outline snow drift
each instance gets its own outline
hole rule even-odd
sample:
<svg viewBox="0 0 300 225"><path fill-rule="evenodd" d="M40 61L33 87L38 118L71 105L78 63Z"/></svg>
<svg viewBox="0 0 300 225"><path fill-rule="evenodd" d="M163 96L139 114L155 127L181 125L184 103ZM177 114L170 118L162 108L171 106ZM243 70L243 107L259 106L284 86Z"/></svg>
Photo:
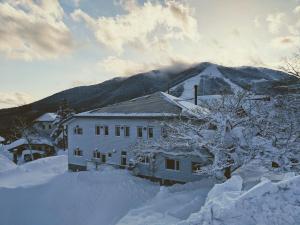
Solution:
<svg viewBox="0 0 300 225"><path fill-rule="evenodd" d="M300 182L300 176L289 177L284 180L277 183L274 183L264 177L261 182L250 189L246 191L242 190L243 179L239 176L234 176L229 180L222 184L217 184L209 193L204 206L203 206L199 212L192 214L188 220L178 223L178 225L240 225L298 225L300 220L300 192L299 188Z"/></svg>
<svg viewBox="0 0 300 225"><path fill-rule="evenodd" d="M291 173L281 177L282 181L274 182L262 177L259 182L255 177L261 177L266 171L261 168L256 174L252 173L255 164L245 168L236 175L224 183L214 185L213 181L208 179L183 185L175 185L171 187L161 187L146 180L135 177L125 170L120 170L104 167L99 171L71 173L67 171L67 155L61 155L37 160L20 166L8 165L5 170L0 171L0 224L7 225L111 225L154 225L249 225L298 225L300 220L300 176L295 176ZM251 171L251 180L244 176L242 171ZM3 162L8 160L1 158Z"/></svg>
<svg viewBox="0 0 300 225"><path fill-rule="evenodd" d="M114 224L132 208L137 207L151 198L158 192L159 186L144 180L131 176L127 171L105 168L101 171L90 172L70 173L66 171L66 156L57 156L37 160L4 172L0 174L0 224L19 225L32 225L36 224L43 225L83 225L107 225Z"/></svg>

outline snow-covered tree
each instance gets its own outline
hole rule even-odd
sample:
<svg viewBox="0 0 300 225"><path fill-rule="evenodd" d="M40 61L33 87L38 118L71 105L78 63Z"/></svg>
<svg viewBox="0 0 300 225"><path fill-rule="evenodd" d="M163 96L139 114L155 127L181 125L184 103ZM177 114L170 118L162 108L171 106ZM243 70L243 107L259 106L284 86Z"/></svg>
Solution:
<svg viewBox="0 0 300 225"><path fill-rule="evenodd" d="M33 153L32 151L33 149L32 144L33 146L33 141L39 139L39 134L32 124L21 117L17 117L14 121L13 123L12 130L13 137L11 138L14 140L21 138L23 138L26 142L30 152L31 159L33 160Z"/></svg>
<svg viewBox="0 0 300 225"><path fill-rule="evenodd" d="M200 114L202 110L194 111L195 117L191 118L178 118L171 120L163 120L162 125L165 133L164 138L154 141L139 141L132 149L136 153L137 159L143 159L145 155L152 155L159 152L179 152L183 154L197 154L202 157L206 156L209 163L198 172L215 176L220 176L225 170L225 176L230 177L232 171L247 163L253 159L260 159L268 168L277 167L283 170L293 170L298 169L297 164L299 159L298 152L300 148L299 127L299 112L300 106L299 96L290 97L290 95L271 98L267 96L256 96L247 91L229 95L223 95L216 99L204 102L200 102L200 106L208 108L210 113L204 117Z"/></svg>
<svg viewBox="0 0 300 225"><path fill-rule="evenodd" d="M68 104L66 100L63 100L57 112L58 117L57 118L54 122L54 127L56 128L52 131L51 136L55 141L58 146L59 147L65 149L66 149L67 145L67 135L66 130L64 126L64 122L68 119L72 117L75 113L75 112Z"/></svg>

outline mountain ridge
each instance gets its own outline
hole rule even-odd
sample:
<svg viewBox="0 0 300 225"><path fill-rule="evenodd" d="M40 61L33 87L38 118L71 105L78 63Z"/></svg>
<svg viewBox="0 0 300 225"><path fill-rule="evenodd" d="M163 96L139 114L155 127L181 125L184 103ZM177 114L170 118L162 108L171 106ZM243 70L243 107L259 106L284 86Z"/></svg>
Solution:
<svg viewBox="0 0 300 225"><path fill-rule="evenodd" d="M282 87L300 83L299 79L297 79L283 72L266 68L248 67L227 67L207 62L203 62L180 71L169 70L153 70L149 72L136 74L128 77L117 77L94 85L74 87L57 93L40 100L23 106L4 109L0 109L0 136L9 136L10 132L9 129L15 117L21 116L30 121L46 112L55 112L61 104L63 100L66 100L72 108L79 112L90 110L123 101L160 91L166 91L170 89L172 95L178 96L178 93L174 92L174 87L179 86L188 80L200 74L210 67L215 67L222 76L209 76L209 74L204 74L200 80L195 82L199 87L198 95L204 94L206 95L211 94L234 93L229 87L229 83L236 85L243 89L249 89L255 93L273 95L286 93L286 89ZM201 92L201 87L205 87L205 90ZM184 90L192 93L194 90Z"/></svg>

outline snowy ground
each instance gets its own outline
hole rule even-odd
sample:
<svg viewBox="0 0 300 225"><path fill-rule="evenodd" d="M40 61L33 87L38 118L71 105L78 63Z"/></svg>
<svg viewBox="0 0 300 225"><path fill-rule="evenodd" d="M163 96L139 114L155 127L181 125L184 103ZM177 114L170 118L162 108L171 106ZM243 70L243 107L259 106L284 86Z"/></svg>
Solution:
<svg viewBox="0 0 300 225"><path fill-rule="evenodd" d="M196 224L203 225L252 225L256 224L265 225L297 225L300 220L300 176L291 175L283 177L283 181L275 183L262 177L264 170L260 168L257 176L253 173L252 178L248 180L241 178L245 175L242 173L255 167L255 164L248 167L223 184L213 186L213 182L209 180L169 187L161 187L146 180L131 176L128 171L113 169L109 167L105 167L100 171L73 173L67 172L67 155L61 155L34 161L20 166L16 166L10 163L7 158L0 156L0 207L0 225L114 225L167 225L171 224L186 225ZM250 188L249 183L256 186ZM245 190L245 183L249 184ZM253 176L260 177L255 180Z"/></svg>

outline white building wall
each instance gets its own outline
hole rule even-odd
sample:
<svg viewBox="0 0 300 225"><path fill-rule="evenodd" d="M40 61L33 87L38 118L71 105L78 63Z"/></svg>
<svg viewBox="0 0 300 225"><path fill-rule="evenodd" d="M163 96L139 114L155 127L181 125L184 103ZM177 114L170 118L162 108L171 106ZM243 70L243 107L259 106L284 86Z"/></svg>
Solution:
<svg viewBox="0 0 300 225"><path fill-rule="evenodd" d="M143 127L143 140L148 140L147 135L147 128L152 126L154 135L153 140L160 138L161 134L161 126L159 121L152 119L127 119L103 118L105 119L97 118L77 118L68 124L69 164L73 164L83 166L87 166L87 162L93 159L93 153L96 149L100 152L106 154L107 163L120 165L121 155L121 151L127 151L127 162L131 158L130 151L128 151L132 145L136 144L139 139L137 136L137 127ZM130 127L130 136L125 138L124 134L125 128L121 130L121 134L119 137L115 135L115 126L125 127L126 126ZM77 126L83 129L83 135L74 134L74 130ZM83 156L78 156L74 155L74 150L78 148L83 151ZM104 136L104 126L109 126L109 135ZM100 135L96 135L95 128L97 125L103 128L100 129ZM108 157L108 153L111 153L111 157Z"/></svg>
<svg viewBox="0 0 300 225"><path fill-rule="evenodd" d="M154 119L143 119L133 118L127 119L103 118L77 118L68 124L68 139L69 149L68 154L69 164L69 168L77 170L85 170L89 165L94 166L93 159L93 152L97 149L101 154L106 153L106 163L120 166L121 162L121 151L127 151L127 164L133 156L130 147L136 144L140 138L137 137L137 127L143 127L143 136L142 140L148 140L147 136L147 132L144 128L153 127L154 134L153 141L157 140L161 138L161 132L162 122ZM200 157L189 155L183 155L179 156L159 153L156 156L155 162L152 165L155 169L148 164L138 163L133 172L137 175L156 178L160 180L170 180L182 182L188 182L202 179L203 177L192 172L192 162L200 162L202 161ZM165 164L165 159L167 158L174 159L180 161L180 170L176 171L166 169ZM124 137L124 129L121 129L121 136L119 137L115 135L115 126L130 126L130 137ZM74 134L74 130L77 126L83 129L82 135ZM78 156L74 155L74 150L78 148L83 152L83 156ZM105 137L104 133L104 126L109 126L109 135ZM100 135L96 135L95 128L97 125L103 128L100 129ZM108 157L108 153L111 153L111 157ZM102 162L99 158L98 162Z"/></svg>

